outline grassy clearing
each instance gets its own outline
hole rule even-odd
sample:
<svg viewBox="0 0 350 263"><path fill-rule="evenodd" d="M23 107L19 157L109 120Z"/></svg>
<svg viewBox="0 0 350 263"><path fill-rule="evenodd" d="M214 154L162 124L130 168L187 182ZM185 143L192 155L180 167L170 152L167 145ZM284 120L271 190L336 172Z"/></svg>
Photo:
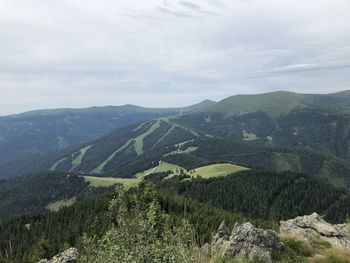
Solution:
<svg viewBox="0 0 350 263"><path fill-rule="evenodd" d="M102 173L104 168L115 156L117 154L121 151L128 147L129 145L132 141L132 139L128 141L125 144L119 148L114 152L105 160L90 172L93 174L100 174Z"/></svg>
<svg viewBox="0 0 350 263"><path fill-rule="evenodd" d="M51 202L53 203L48 204L46 208L50 210L51 211L57 211L61 208L67 206L71 206L75 201L76 200L74 196L73 198L67 199L63 199L56 202Z"/></svg>
<svg viewBox="0 0 350 263"><path fill-rule="evenodd" d="M173 164L162 162L157 166L148 170L139 173L135 175L135 178L118 178L106 177L84 176L85 180L90 183L91 186L96 187L108 187L120 183L118 184L123 184L126 189L137 186L143 179L146 176L152 173L156 173L170 171L175 174L179 174L181 169L185 170L181 167Z"/></svg>
<svg viewBox="0 0 350 263"><path fill-rule="evenodd" d="M209 178L229 175L230 174L249 169L244 167L232 164L225 163L217 164L210 165L202 167L189 171L177 165L161 161L159 165L152 168L136 174L133 178L122 178L102 177L88 176L84 176L85 180L89 182L91 186L96 187L108 187L118 183L123 184L126 189L137 186L143 179L146 176L153 173L157 173L166 172L170 171L170 176L179 175L182 171L194 177L199 176L205 178Z"/></svg>
<svg viewBox="0 0 350 263"><path fill-rule="evenodd" d="M50 171L55 171L59 164L66 160L66 157L63 158L55 162L50 169Z"/></svg>
<svg viewBox="0 0 350 263"><path fill-rule="evenodd" d="M150 174L154 173L158 173L172 171L170 172L174 175L180 174L180 172L182 169L185 173L186 171L187 170L177 165L165 162L161 162L159 165L150 169L139 173L134 176L137 178L142 178Z"/></svg>
<svg viewBox="0 0 350 263"><path fill-rule="evenodd" d="M248 170L248 168L232 164L226 163L220 163L218 164L214 164L201 167L189 171L189 175L193 177L200 176L204 178L210 178L224 176L241 171Z"/></svg>
<svg viewBox="0 0 350 263"><path fill-rule="evenodd" d="M157 129L160 127L160 122L158 119L149 129L148 131L138 136L139 137L134 138L135 144L134 143L135 150L138 156L139 155L143 153L143 142L144 138L145 138L151 134Z"/></svg>
<svg viewBox="0 0 350 263"><path fill-rule="evenodd" d="M104 177L84 176L84 179L88 182L89 182L92 187L107 187L112 186L119 183L124 185L125 188L129 188L138 185L142 178L134 178L128 179L130 178L118 178Z"/></svg>
<svg viewBox="0 0 350 263"><path fill-rule="evenodd" d="M77 167L80 165L81 165L83 158L88 150L94 145L90 145L88 146L87 146L81 149L79 154L72 162L72 166L70 170L71 171L72 171Z"/></svg>
<svg viewBox="0 0 350 263"><path fill-rule="evenodd" d="M102 173L105 166L120 152L128 147L133 141L134 143L134 147L137 154L138 155L142 154L143 152L143 142L144 138L151 134L157 129L160 127L160 122L156 121L149 129L148 131L142 134L135 138L133 138L129 140L122 146L115 151L105 160L90 172L93 174L100 174ZM136 130L137 130L143 126L145 124L141 124L140 126L135 129Z"/></svg>
<svg viewBox="0 0 350 263"><path fill-rule="evenodd" d="M184 153L186 154L194 152L199 148L197 147L189 147L184 150L181 150L179 149L168 153L163 156L166 156L174 154L179 154Z"/></svg>

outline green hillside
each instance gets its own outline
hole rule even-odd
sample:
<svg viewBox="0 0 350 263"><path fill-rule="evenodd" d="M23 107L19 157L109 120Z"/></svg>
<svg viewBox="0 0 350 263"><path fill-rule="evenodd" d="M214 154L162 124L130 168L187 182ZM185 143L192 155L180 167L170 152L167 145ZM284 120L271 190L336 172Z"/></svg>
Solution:
<svg viewBox="0 0 350 263"><path fill-rule="evenodd" d="M133 105L97 107L79 109L63 109L41 110L28 112L21 114L0 117L0 178L21 175L30 172L37 172L26 162L29 158L37 161L59 151L69 151L78 146L105 135L116 129L133 124L158 118L179 115L202 109L216 103L212 101L207 100L202 102L188 107L176 108L145 108ZM23 168L12 169L14 163L19 163Z"/></svg>
<svg viewBox="0 0 350 263"><path fill-rule="evenodd" d="M92 174L97 174L106 173L116 177L129 177L139 172L155 166L153 165L159 162L161 156L176 150L183 143L200 137L200 135L193 129L178 124L170 119L164 118L150 121L120 129L75 151L68 155L62 157L55 161L50 167L51 170L56 170L71 171ZM120 172L120 169L138 160L145 160L145 164L140 164L140 168L132 171L127 175ZM136 163L132 165L136 168ZM154 156L149 153L152 152Z"/></svg>
<svg viewBox="0 0 350 263"><path fill-rule="evenodd" d="M291 171L320 176L339 185L350 185L350 116L335 110L327 111L308 107L290 111L277 118L273 119L263 112L259 112L236 116L227 117L219 113L193 113L171 118L162 118L122 128L98 140L94 141L51 162L49 166L51 170L77 172L94 175L104 174L109 177L128 177L133 178L135 174L147 170L156 166L160 160L178 165L188 170L212 163L220 163L231 162L246 167L265 168L280 171Z"/></svg>
<svg viewBox="0 0 350 263"><path fill-rule="evenodd" d="M204 166L188 171L184 168L180 166L173 164L165 162L160 162L159 165L142 172L135 174L133 178L120 178L89 176L84 176L84 178L91 186L96 187L107 187L119 184L123 185L127 189L135 187L140 183L147 177L154 175L161 174L166 174L165 178L170 178L177 175L186 174L192 177L210 178L217 177L225 176L236 173L242 171L247 170L248 168L228 163L218 163Z"/></svg>
<svg viewBox="0 0 350 263"><path fill-rule="evenodd" d="M304 107L313 104L317 97L313 95L295 94L297 93L279 91L281 92L275 92L253 95L238 95L227 98L210 107L207 109L203 109L203 112L219 112L225 114L226 116L239 115L243 115L249 113L253 113L259 111L265 112L272 117L277 117L284 113L294 109Z"/></svg>
<svg viewBox="0 0 350 263"><path fill-rule="evenodd" d="M199 176L203 178L209 178L225 176L235 173L240 171L247 170L247 168L240 166L232 164L226 163L217 163L219 164L214 164L201 167L199 167L195 169L189 171L189 175L192 177L196 177Z"/></svg>
<svg viewBox="0 0 350 263"><path fill-rule="evenodd" d="M127 189L137 186L141 181L141 178L116 178L106 177L88 176L84 176L85 181L88 182L91 186L96 187L107 187L114 186L118 184L122 185Z"/></svg>
<svg viewBox="0 0 350 263"><path fill-rule="evenodd" d="M223 100L210 107L204 109L201 111L206 113L217 112L224 114L225 116L242 115L261 111L266 113L270 117L275 118L290 111L306 107L323 108L331 108L340 110L341 109L346 110L350 113L350 101L349 103L350 96L348 91L330 94L300 94L284 91L278 91L269 93L246 95L237 95L226 98Z"/></svg>

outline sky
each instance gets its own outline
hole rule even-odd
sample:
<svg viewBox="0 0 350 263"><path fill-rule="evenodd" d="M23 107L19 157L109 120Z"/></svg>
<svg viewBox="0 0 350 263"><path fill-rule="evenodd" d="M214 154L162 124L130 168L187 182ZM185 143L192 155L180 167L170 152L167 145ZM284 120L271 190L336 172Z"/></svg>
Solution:
<svg viewBox="0 0 350 263"><path fill-rule="evenodd" d="M122 0L0 0L0 116L34 109L132 104L150 107L169 107L189 105L205 99L219 100L231 95L258 93L280 90L285 90L303 93L329 93L350 89L350 0L345 0Z"/></svg>

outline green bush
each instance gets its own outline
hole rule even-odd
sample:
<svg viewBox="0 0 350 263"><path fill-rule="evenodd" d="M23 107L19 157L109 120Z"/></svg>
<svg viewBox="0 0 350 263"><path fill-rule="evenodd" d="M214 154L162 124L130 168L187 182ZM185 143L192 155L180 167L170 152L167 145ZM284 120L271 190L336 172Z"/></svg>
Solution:
<svg viewBox="0 0 350 263"><path fill-rule="evenodd" d="M82 243L83 252L80 261L89 263L106 262L114 263L123 262L203 262L199 249L194 240L194 233L189 224L183 221L180 227L171 226L168 216L161 210L156 198L156 192L150 185L143 183L132 193L127 194L121 188L117 195L111 202L109 208L109 213L113 224L102 238L84 236Z"/></svg>

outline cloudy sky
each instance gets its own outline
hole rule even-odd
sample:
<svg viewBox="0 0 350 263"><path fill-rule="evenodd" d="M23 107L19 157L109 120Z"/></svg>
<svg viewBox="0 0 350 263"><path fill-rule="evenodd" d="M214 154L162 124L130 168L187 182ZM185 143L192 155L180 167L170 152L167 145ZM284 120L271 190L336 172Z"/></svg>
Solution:
<svg viewBox="0 0 350 263"><path fill-rule="evenodd" d="M0 115L41 108L78 107L97 105L119 105L128 103L154 107L182 106L200 101L207 98L217 100L239 93L258 93L277 90L286 90L308 93L324 93L350 89L350 0L344 0L113 0L0 0Z"/></svg>

